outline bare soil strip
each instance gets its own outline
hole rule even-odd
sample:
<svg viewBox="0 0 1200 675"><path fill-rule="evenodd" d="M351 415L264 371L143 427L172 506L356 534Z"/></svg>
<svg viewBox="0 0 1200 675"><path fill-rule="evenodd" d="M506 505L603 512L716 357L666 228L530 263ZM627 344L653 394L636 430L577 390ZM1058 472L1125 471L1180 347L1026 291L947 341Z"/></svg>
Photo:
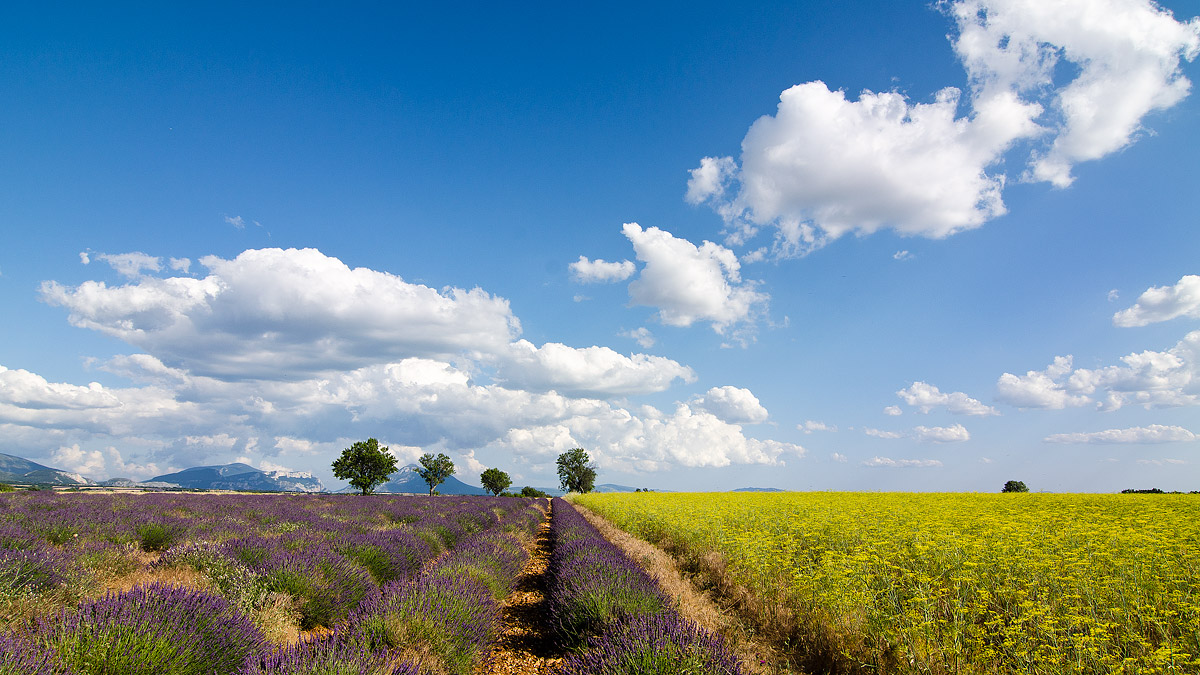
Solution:
<svg viewBox="0 0 1200 675"><path fill-rule="evenodd" d="M501 602L500 636L482 662L474 671L475 675L551 675L563 661L563 654L555 645L550 632L546 607L546 573L550 556L549 523L550 513L539 527L537 539L529 548L530 558L510 595Z"/></svg>
<svg viewBox="0 0 1200 675"><path fill-rule="evenodd" d="M676 560L667 552L618 528L602 517L575 503L575 508L609 541L622 550L628 558L643 567L656 581L661 589L676 602L680 615L710 631L720 633L738 656L744 672L754 675L777 675L797 672L779 652L763 641L755 638L753 628L739 618L724 599L702 591L695 582L685 577Z"/></svg>

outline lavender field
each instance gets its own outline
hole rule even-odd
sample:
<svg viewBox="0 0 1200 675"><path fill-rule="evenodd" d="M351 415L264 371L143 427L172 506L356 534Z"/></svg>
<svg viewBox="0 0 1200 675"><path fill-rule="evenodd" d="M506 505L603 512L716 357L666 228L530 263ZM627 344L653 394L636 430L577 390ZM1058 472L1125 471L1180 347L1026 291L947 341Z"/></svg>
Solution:
<svg viewBox="0 0 1200 675"><path fill-rule="evenodd" d="M537 532L547 518L548 500L482 497L181 494L100 494L20 492L0 495L0 674L270 673L419 674L482 672L484 657L498 640L500 608L525 566ZM553 549L546 577L548 639L565 658L553 671L566 674L655 672L736 673L739 669L717 638L680 619L650 578L603 538L566 501L555 499L549 541Z"/></svg>

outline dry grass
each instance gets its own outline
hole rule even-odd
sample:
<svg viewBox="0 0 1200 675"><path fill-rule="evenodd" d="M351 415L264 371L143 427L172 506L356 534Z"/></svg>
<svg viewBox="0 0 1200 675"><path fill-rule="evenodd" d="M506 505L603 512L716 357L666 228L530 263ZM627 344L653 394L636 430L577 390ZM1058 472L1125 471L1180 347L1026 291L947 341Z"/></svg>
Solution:
<svg viewBox="0 0 1200 675"><path fill-rule="evenodd" d="M608 540L649 573L663 591L676 602L676 608L681 616L723 636L741 661L744 670L755 675L780 675L797 672L786 657L786 651L778 648L778 628L793 623L785 617L775 617L774 630L770 620L764 620L764 612L769 607L759 602L748 590L734 583L727 573L724 559L715 551L699 557L684 558L682 563L665 550L618 529L604 518L575 503L575 508Z"/></svg>

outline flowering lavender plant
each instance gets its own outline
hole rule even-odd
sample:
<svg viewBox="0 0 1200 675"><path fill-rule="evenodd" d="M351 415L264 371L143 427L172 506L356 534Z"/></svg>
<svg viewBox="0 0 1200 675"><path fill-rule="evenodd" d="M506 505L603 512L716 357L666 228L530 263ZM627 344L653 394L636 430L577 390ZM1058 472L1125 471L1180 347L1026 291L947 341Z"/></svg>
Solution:
<svg viewBox="0 0 1200 675"><path fill-rule="evenodd" d="M0 634L0 675L73 675L71 671L61 664L53 654L36 645L9 635Z"/></svg>
<svg viewBox="0 0 1200 675"><path fill-rule="evenodd" d="M75 565L68 555L46 544L35 535L8 524L0 523L0 592L42 591L63 583L67 577L75 571Z"/></svg>
<svg viewBox="0 0 1200 675"><path fill-rule="evenodd" d="M317 626L332 627L343 620L365 600L379 595L379 589L364 568L338 555L328 548L315 547L300 553L288 553L279 557L272 568L264 574L267 586L272 591L289 593L298 600L301 617L301 628L310 629Z"/></svg>
<svg viewBox="0 0 1200 675"><path fill-rule="evenodd" d="M129 591L84 603L76 612L67 612L55 618L39 620L36 640L58 654L62 661L80 673L135 675L202 675L234 673L250 658L263 650L265 641L257 628L243 615L219 597L190 589L160 584L136 586Z"/></svg>
<svg viewBox="0 0 1200 675"><path fill-rule="evenodd" d="M672 611L634 617L629 622L613 624L603 636L593 639L588 651L568 659L559 675L640 675L646 673L665 675L739 675L741 671L737 661L720 638L677 616Z"/></svg>
<svg viewBox="0 0 1200 675"><path fill-rule="evenodd" d="M494 598L498 600L507 595L528 558L528 554L520 544L509 535L489 531L466 538L458 547L438 561L428 574L434 576L468 577L476 580L488 588Z"/></svg>
<svg viewBox="0 0 1200 675"><path fill-rule="evenodd" d="M348 623L362 633L368 646L373 649L386 648L399 650L417 662L423 672L442 672L460 675L469 673L488 642L490 632L498 619L498 608L487 588L470 578L438 577L421 577L408 581L394 582L385 587L381 598L365 604Z"/></svg>
<svg viewBox="0 0 1200 675"><path fill-rule="evenodd" d="M610 623L628 621L640 615L658 613L667 607L667 601L652 579L640 568L626 558L622 552L606 540L564 500L556 499L554 503L554 519L551 530L554 547L549 564L548 602L552 626L561 645L571 649L581 648L588 639L604 630Z"/></svg>
<svg viewBox="0 0 1200 675"><path fill-rule="evenodd" d="M267 583L261 574L255 572L234 559L220 546L210 543L194 543L173 548L154 563L154 567L189 567L204 574L214 585L225 599L241 611L249 612L262 606L268 593Z"/></svg>
<svg viewBox="0 0 1200 675"><path fill-rule="evenodd" d="M396 662L395 656L386 649L370 650L364 646L364 640L360 633L343 630L333 632L274 650L246 665L237 675L419 675L416 663L406 659Z"/></svg>
<svg viewBox="0 0 1200 675"><path fill-rule="evenodd" d="M366 568L379 585L415 574L422 564L433 557L433 550L426 541L409 530L391 529L343 535L334 542L334 549Z"/></svg>

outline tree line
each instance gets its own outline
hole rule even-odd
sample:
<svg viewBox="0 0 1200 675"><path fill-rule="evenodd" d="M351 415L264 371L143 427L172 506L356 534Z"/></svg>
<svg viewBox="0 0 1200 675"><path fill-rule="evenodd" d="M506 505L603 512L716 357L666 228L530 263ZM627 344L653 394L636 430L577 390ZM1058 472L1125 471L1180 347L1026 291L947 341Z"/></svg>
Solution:
<svg viewBox="0 0 1200 675"><path fill-rule="evenodd" d="M381 447L375 437L351 444L332 464L334 477L347 481L364 495L370 494L380 485L388 481L397 470L397 460L385 445ZM597 470L584 448L574 448L559 455L556 462L561 489L570 492L586 493L593 489ZM413 469L428 486L430 496L434 495L437 487L457 471L450 457L442 453L426 453L418 459L418 466ZM496 496L507 494L512 482L508 474L498 468L488 468L479 476L484 489ZM543 491L527 486L520 491L520 497L547 497Z"/></svg>

